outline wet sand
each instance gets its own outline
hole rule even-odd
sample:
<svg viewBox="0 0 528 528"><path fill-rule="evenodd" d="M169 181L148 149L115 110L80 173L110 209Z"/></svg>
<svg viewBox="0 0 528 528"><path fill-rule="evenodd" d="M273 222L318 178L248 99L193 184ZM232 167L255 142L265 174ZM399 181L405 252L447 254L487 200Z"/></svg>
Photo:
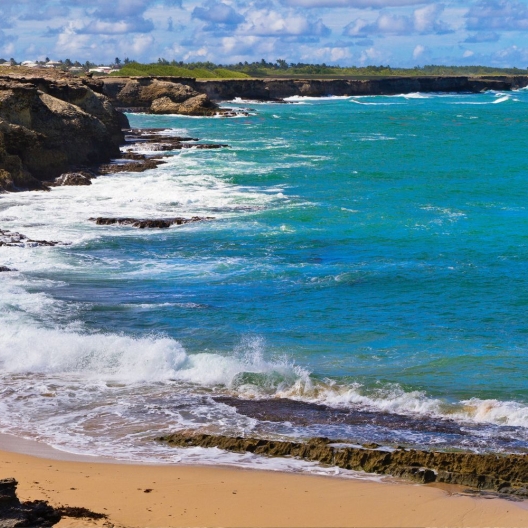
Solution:
<svg viewBox="0 0 528 528"><path fill-rule="evenodd" d="M84 521L64 518L57 526L62 527L100 526L151 527L208 526L241 527L355 527L483 526L528 527L528 503L457 495L435 487L420 485L376 482L217 467L181 466L154 466L110 463L101 459L71 456L33 442L26 442L0 435L0 448L9 450L0 451L0 478L14 477L19 481L18 496L23 500L45 499L53 505L81 506L108 515L108 521Z"/></svg>

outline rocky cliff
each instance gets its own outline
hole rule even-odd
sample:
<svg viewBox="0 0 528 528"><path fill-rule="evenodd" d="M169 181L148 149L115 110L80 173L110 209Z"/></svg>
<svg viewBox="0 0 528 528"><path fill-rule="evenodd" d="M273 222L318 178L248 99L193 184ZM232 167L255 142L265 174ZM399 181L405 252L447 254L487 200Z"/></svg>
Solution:
<svg viewBox="0 0 528 528"><path fill-rule="evenodd" d="M313 79L308 80L296 79L245 79L201 80L177 77L147 77L137 78L115 77L104 80L104 92L117 107L133 107L147 111L156 111L157 104L153 98L153 94L171 99L178 105L182 102L174 99L169 92L161 94L160 87L177 86L180 94L187 89L195 98L199 94L204 94L210 111L214 114L215 108L211 101L231 100L236 97L260 100L277 100L293 96L318 96L388 95L417 92L469 92L476 93L488 90L508 91L528 86L528 76L491 76L489 77L397 77L362 80L354 79L323 80ZM180 113L177 108L173 107L174 112L166 113Z"/></svg>
<svg viewBox="0 0 528 528"><path fill-rule="evenodd" d="M119 155L119 145L125 140L121 128L128 125L126 117L115 110L103 92L103 83L89 78L77 78L51 72L21 74L0 76L0 192L22 190L45 189L43 181L50 180L67 171L107 161Z"/></svg>

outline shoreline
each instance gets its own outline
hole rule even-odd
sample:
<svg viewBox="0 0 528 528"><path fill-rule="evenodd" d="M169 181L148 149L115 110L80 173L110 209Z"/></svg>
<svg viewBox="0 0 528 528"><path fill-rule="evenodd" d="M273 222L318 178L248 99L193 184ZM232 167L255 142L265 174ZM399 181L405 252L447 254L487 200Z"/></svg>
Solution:
<svg viewBox="0 0 528 528"><path fill-rule="evenodd" d="M89 462L57 460L7 451L4 438L0 436L0 466L3 478L14 477L18 482L18 497L22 500L46 500L53 506L85 507L94 512L108 514L107 522L64 518L56 525L60 528L77 526L152 527L203 526L308 526L319 527L348 526L377 527L448 526L528 526L528 502L512 502L500 499L460 495L436 486L388 482L378 482L225 467L127 464L97 460Z"/></svg>

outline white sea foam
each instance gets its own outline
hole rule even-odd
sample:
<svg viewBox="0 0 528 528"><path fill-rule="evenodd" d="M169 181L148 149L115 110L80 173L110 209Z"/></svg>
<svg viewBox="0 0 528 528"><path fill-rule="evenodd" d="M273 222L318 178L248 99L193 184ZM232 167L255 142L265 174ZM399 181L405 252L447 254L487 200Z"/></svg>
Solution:
<svg viewBox="0 0 528 528"><path fill-rule="evenodd" d="M430 99L431 97L430 95L419 92L415 92L413 93L409 93L396 95L395 97L402 97L406 99Z"/></svg>
<svg viewBox="0 0 528 528"><path fill-rule="evenodd" d="M291 102L319 101L323 102L327 101L346 100L350 99L350 96L335 96L331 95L323 96L305 96L296 95L284 98L284 101Z"/></svg>
<svg viewBox="0 0 528 528"><path fill-rule="evenodd" d="M360 100L357 98L352 98L351 97L350 102L361 105L372 106L385 106L400 105L405 103L382 102L367 102Z"/></svg>
<svg viewBox="0 0 528 528"><path fill-rule="evenodd" d="M499 97L493 101L493 104L502 103L511 100L511 97L507 95L501 97Z"/></svg>

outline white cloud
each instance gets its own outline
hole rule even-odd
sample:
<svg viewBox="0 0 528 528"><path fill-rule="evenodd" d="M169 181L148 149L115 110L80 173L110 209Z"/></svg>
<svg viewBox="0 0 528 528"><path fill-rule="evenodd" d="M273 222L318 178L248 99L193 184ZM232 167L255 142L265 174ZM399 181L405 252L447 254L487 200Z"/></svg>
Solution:
<svg viewBox="0 0 528 528"><path fill-rule="evenodd" d="M374 63L380 64L384 62L388 61L388 57L381 51L374 47L370 47L362 51L359 61L361 65L376 64Z"/></svg>
<svg viewBox="0 0 528 528"><path fill-rule="evenodd" d="M444 23L438 19L445 7L441 4L427 6L415 10L409 15L404 15L385 12L381 12L374 22L368 23L364 20L360 18L353 21L344 28L344 35L354 37L358 36L381 35L408 35L413 33L422 34L439 34L448 32L450 28Z"/></svg>
<svg viewBox="0 0 528 528"><path fill-rule="evenodd" d="M415 5L425 3L424 0L281 0L285 5L292 6L310 8L341 7L364 8L378 8L400 6Z"/></svg>
<svg viewBox="0 0 528 528"><path fill-rule="evenodd" d="M308 49L301 57L302 61L306 60L312 62L315 60L319 62L329 62L333 63L351 58L352 56L348 48L340 47L323 47L316 50Z"/></svg>
<svg viewBox="0 0 528 528"><path fill-rule="evenodd" d="M298 36L307 35L317 37L324 36L329 34L329 29L325 26L321 20L312 21L300 14L294 13L287 13L283 14L273 10L259 10L257 11L248 11L246 18L247 22L240 27L241 33L256 36Z"/></svg>
<svg viewBox="0 0 528 528"><path fill-rule="evenodd" d="M528 7L525 3L507 0L479 0L472 5L467 14L467 28L471 30L495 30L512 31L517 30L524 31L528 30Z"/></svg>
<svg viewBox="0 0 528 528"><path fill-rule="evenodd" d="M443 4L432 4L418 9L414 10L413 17L414 27L417 32L422 33L428 33L437 32L442 27L438 21L438 18L444 9Z"/></svg>
<svg viewBox="0 0 528 528"><path fill-rule="evenodd" d="M419 45L416 46L413 51L413 59L416 60L418 59L425 53L426 49L424 46L419 44Z"/></svg>
<svg viewBox="0 0 528 528"><path fill-rule="evenodd" d="M152 35L138 35L133 37L131 48L132 52L137 55L142 55L153 47L155 40Z"/></svg>

